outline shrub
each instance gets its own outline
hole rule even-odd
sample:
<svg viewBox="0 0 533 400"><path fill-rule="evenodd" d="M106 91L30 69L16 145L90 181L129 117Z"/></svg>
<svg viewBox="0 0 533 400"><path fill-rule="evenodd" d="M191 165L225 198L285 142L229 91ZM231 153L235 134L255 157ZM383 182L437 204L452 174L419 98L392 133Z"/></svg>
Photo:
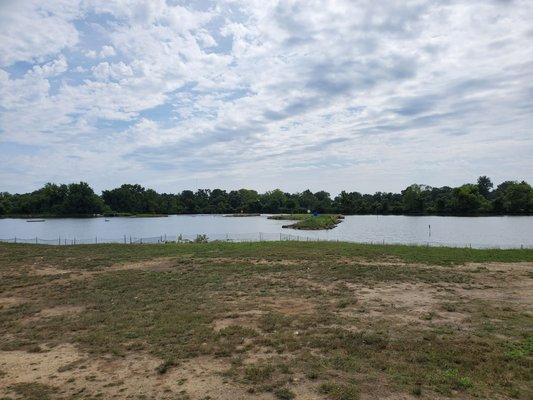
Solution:
<svg viewBox="0 0 533 400"><path fill-rule="evenodd" d="M166 360L156 368L156 371L160 374L164 374L172 367L176 365L176 364L174 361L170 360Z"/></svg>
<svg viewBox="0 0 533 400"><path fill-rule="evenodd" d="M348 385L344 385L335 383L323 383L319 388L320 393L328 396L332 400L355 400L359 399L359 392L357 387L352 384Z"/></svg>
<svg viewBox="0 0 533 400"><path fill-rule="evenodd" d="M274 392L275 397L282 400L291 400L295 398L296 397L294 393L290 390L287 388L279 388L281 389L276 389Z"/></svg>

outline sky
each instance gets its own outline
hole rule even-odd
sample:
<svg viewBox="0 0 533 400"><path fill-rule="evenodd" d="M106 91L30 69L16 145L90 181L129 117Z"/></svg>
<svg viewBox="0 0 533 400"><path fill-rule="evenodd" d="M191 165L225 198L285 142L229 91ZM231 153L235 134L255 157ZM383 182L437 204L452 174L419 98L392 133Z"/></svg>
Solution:
<svg viewBox="0 0 533 400"><path fill-rule="evenodd" d="M97 192L127 183L138 183L155 190L175 193L185 189L209 188L302 191L308 188L314 191L399 191L412 183L456 186L488 174L496 184L506 180L533 180L533 0L451 0L383 1L367 0L293 1L249 0L147 1L125 0L0 0L0 191L19 192L33 191L47 182L63 183L87 181Z"/></svg>

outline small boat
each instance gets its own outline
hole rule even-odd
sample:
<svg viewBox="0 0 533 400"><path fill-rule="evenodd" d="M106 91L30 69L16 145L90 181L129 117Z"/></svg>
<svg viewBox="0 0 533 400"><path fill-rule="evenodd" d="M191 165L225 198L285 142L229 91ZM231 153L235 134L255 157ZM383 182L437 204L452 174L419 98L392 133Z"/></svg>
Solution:
<svg viewBox="0 0 533 400"><path fill-rule="evenodd" d="M46 220L42 219L31 219L29 220L25 221L27 222L43 222Z"/></svg>
<svg viewBox="0 0 533 400"><path fill-rule="evenodd" d="M109 219L105 219L105 222L109 222L110 220Z"/></svg>

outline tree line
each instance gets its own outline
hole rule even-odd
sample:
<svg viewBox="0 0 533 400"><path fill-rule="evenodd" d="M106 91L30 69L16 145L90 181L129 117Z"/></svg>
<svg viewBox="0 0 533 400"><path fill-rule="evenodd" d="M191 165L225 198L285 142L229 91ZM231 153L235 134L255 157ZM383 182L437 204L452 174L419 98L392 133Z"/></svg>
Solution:
<svg viewBox="0 0 533 400"><path fill-rule="evenodd" d="M261 194L254 190L244 189L229 191L218 189L185 190L178 194L160 193L137 184L125 184L115 189L105 190L98 196L86 182L56 185L49 182L42 188L30 193L20 194L0 193L0 216L14 215L84 216L97 214L112 215L145 214L250 213L305 213L309 210L321 213L368 214L449 215L533 215L533 189L527 182L506 181L494 188L491 179L483 175L475 182L456 187L435 187L413 184L399 193L378 192L372 195L343 191L333 198L325 191L312 192L308 190L298 193L288 193L277 189Z"/></svg>

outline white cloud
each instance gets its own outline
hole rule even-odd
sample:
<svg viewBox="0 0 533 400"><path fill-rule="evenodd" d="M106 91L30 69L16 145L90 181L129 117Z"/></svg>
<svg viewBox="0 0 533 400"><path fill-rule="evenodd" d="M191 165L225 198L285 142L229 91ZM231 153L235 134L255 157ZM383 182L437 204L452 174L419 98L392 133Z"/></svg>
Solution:
<svg viewBox="0 0 533 400"><path fill-rule="evenodd" d="M27 107L31 107L45 100L48 94L50 87L49 81L42 76L31 72L19 79L6 79L7 74L3 74L0 84L0 92L4 94L0 98L0 106L13 111L17 114ZM18 114L17 117L22 116Z"/></svg>
<svg viewBox="0 0 533 400"><path fill-rule="evenodd" d="M122 62L116 63L111 63L103 62L92 68L93 74L96 79L101 80L109 80L107 79L119 80L133 76L133 71L131 66L127 65L121 61Z"/></svg>
<svg viewBox="0 0 533 400"><path fill-rule="evenodd" d="M60 55L57 59L45 64L41 65L35 65L32 69L28 74L45 78L48 77L53 77L59 75L63 73L68 70L68 65L67 61L64 56Z"/></svg>
<svg viewBox="0 0 533 400"><path fill-rule="evenodd" d="M98 53L94 50L90 50L85 53L85 56L89 58L95 59L96 58L106 58L111 57L117 55L113 46L105 45L104 45Z"/></svg>
<svg viewBox="0 0 533 400"><path fill-rule="evenodd" d="M105 45L106 46L103 46L101 51L100 52L100 56L101 58L105 58L113 56L116 54L114 49L113 46L109 46Z"/></svg>
<svg viewBox="0 0 533 400"><path fill-rule="evenodd" d="M72 22L76 15L77 1L59 1L51 3L25 0L9 0L0 2L0 65L7 66L19 61L40 61L59 52L64 49L75 45L78 41L78 33Z"/></svg>
<svg viewBox="0 0 533 400"><path fill-rule="evenodd" d="M533 123L533 39L528 22L533 18L533 4L524 0L511 2L457 1L452 2L296 1L274 3L256 0L218 2L207 11L195 11L195 4L173 6L162 0L148 2L88 0L79 5L68 2L13 2L0 6L10 29L0 26L0 60L6 68L0 71L1 107L0 136L19 143L54 145L54 159L43 160L43 164L67 160L86 176L79 176L100 188L135 180L174 192L193 175L209 186L248 186L263 190L282 184L286 190L319 189L397 190L413 181L437 185L456 184L481 174L490 174L496 179L533 179L531 127ZM54 174L56 180L72 181L72 168ZM33 63L25 70L10 71L16 60ZM14 176L10 178L13 186L25 184ZM68 64L74 64L79 75L69 73ZM28 163L27 170L37 172L36 166ZM167 170L162 174L157 168L163 164Z"/></svg>

